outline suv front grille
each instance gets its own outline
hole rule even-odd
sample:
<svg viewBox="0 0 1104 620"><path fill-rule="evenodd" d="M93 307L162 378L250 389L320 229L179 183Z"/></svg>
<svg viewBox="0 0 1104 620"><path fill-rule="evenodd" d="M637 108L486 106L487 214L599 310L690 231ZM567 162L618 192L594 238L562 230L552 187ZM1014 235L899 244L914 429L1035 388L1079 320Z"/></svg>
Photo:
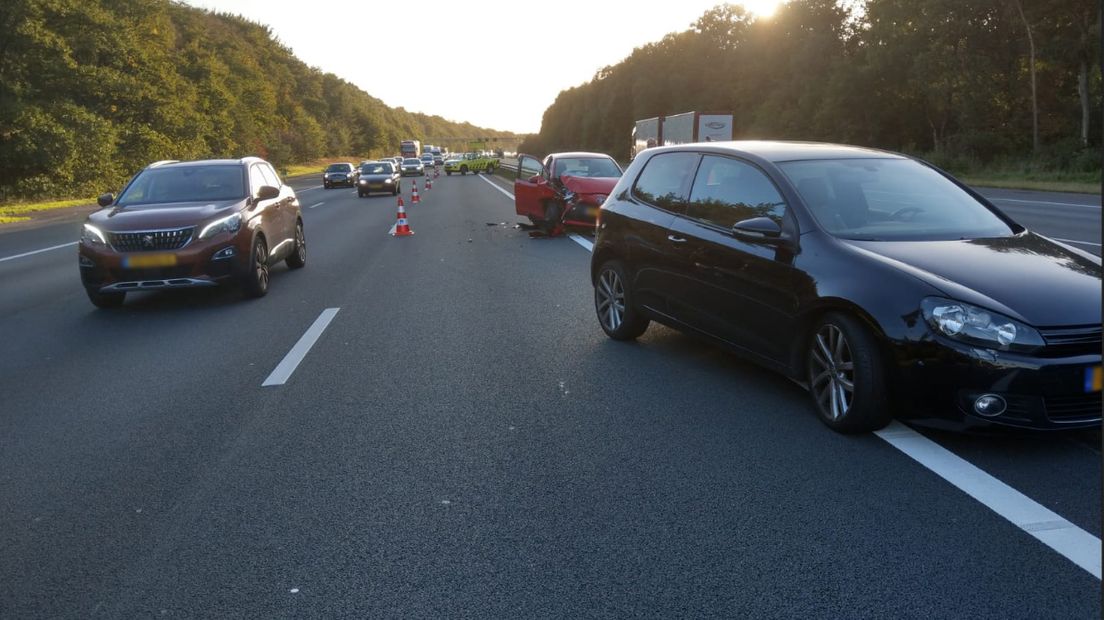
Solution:
<svg viewBox="0 0 1104 620"><path fill-rule="evenodd" d="M115 250L122 252L160 251L181 249L192 239L194 227L187 227L178 229L150 231L120 232L108 232L108 241Z"/></svg>
<svg viewBox="0 0 1104 620"><path fill-rule="evenodd" d="M1102 354L1102 329L1100 325L1087 326L1055 328L1042 328L1040 332L1046 343L1045 351L1048 357L1059 357L1088 354Z"/></svg>

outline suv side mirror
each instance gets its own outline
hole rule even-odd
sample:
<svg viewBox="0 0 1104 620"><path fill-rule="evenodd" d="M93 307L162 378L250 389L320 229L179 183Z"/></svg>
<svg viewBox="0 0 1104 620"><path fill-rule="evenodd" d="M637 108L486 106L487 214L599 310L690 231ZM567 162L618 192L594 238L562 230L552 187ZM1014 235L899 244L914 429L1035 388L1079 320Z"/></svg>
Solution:
<svg viewBox="0 0 1104 620"><path fill-rule="evenodd" d="M734 236L741 238L753 240L774 239L781 237L781 228L778 223L771 219L766 217L757 217L738 222L732 226L732 232Z"/></svg>
<svg viewBox="0 0 1104 620"><path fill-rule="evenodd" d="M114 202L115 198L113 194L109 192L101 195L97 198L97 204L101 207L105 207L109 206Z"/></svg>
<svg viewBox="0 0 1104 620"><path fill-rule="evenodd" d="M260 187L257 194L257 200L269 200L278 197L280 194L280 190L273 186L264 185Z"/></svg>

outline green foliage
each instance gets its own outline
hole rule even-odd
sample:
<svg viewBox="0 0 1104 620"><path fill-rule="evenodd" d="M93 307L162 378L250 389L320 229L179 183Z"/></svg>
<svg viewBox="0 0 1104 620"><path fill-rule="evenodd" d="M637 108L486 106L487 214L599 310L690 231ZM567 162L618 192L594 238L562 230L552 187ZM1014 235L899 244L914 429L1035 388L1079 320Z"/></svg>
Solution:
<svg viewBox="0 0 1104 620"><path fill-rule="evenodd" d="M0 3L0 201L62 194L91 195L120 187L128 176L155 160L260 155L280 166L329 156L357 154L367 157L397 152L399 141L404 138L494 136L513 135L390 108L346 81L303 64L275 39L269 29L235 16L213 13L165 0L5 0Z"/></svg>
<svg viewBox="0 0 1104 620"><path fill-rule="evenodd" d="M639 48L617 65L602 68L588 83L562 91L543 116L540 134L529 137L519 149L533 154L576 149L604 151L621 160L627 159L634 120L695 110L733 112L736 139L787 139L837 141L927 154L955 165L980 166L1026 160L1043 169L1099 169L1100 106L1099 9L1092 0L1039 0L1023 3L1037 48L1036 69L1042 148L1032 154L1031 105L1027 33L1012 0L789 0L769 19L755 19L737 5L725 4L706 12L691 28Z"/></svg>

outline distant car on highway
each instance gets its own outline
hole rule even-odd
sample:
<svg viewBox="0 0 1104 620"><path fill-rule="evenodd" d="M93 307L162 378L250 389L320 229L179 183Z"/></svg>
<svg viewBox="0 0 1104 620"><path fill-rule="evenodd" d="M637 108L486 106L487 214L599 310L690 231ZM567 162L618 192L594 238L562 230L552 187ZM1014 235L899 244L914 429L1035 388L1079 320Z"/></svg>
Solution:
<svg viewBox="0 0 1104 620"><path fill-rule="evenodd" d="M354 187L356 178L355 172L356 168L350 163L344 162L329 165L323 172L323 187L326 189L339 185Z"/></svg>
<svg viewBox="0 0 1104 620"><path fill-rule="evenodd" d="M591 269L598 323L610 338L624 341L641 335L652 320L707 338L808 386L815 411L826 425L844 433L884 427L894 416L962 425L1000 425L1048 430L1101 426L1101 258L1027 230L971 189L926 163L894 153L840 145L773 142L719 142L647 149L638 155L601 209Z"/></svg>
<svg viewBox="0 0 1104 620"><path fill-rule="evenodd" d="M563 226L575 226L594 227L598 210L622 175L622 169L612 157L601 153L570 152L549 154L542 162L529 155L521 155L514 184L515 212L553 234L561 231Z"/></svg>
<svg viewBox="0 0 1104 620"><path fill-rule="evenodd" d="M436 166L442 166L444 163L444 158L439 154L437 154L433 156L433 165Z"/></svg>
<svg viewBox="0 0 1104 620"><path fill-rule="evenodd" d="M413 176L424 175L424 166L421 160L416 158L405 158L400 169L401 176Z"/></svg>
<svg viewBox="0 0 1104 620"><path fill-rule="evenodd" d="M424 168L432 168L434 164L434 157L430 154L423 154L420 159L421 163L422 163Z"/></svg>
<svg viewBox="0 0 1104 620"><path fill-rule="evenodd" d="M401 175L392 162L388 161L368 162L360 165L357 186L358 197L369 196L373 191L386 192L396 196L401 190L400 185Z"/></svg>
<svg viewBox="0 0 1104 620"><path fill-rule="evenodd" d="M78 251L80 278L93 305L104 308L122 305L128 292L181 288L214 286L221 282L238 282L249 296L260 297L268 292L270 267L283 259L292 270L305 266L306 248L300 205L293 189L283 183L269 163L253 156L237 160L206 160L186 162L159 162L144 169L129 182L117 198L111 194L100 195L98 202L102 209L89 215L83 226Z"/></svg>

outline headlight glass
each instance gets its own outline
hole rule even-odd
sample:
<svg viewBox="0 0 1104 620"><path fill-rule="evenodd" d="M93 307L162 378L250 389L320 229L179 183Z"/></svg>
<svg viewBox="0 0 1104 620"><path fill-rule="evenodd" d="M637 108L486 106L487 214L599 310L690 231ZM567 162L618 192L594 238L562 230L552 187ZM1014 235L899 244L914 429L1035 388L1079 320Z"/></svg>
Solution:
<svg viewBox="0 0 1104 620"><path fill-rule="evenodd" d="M921 306L924 317L933 330L942 335L959 341L992 349L1029 352L1046 345L1038 331L1023 323L996 313L965 303L937 297L930 297L923 300Z"/></svg>
<svg viewBox="0 0 1104 620"><path fill-rule="evenodd" d="M90 245L106 245L106 238L102 231L90 224L85 223L83 226L80 241L85 244Z"/></svg>
<svg viewBox="0 0 1104 620"><path fill-rule="evenodd" d="M386 184L390 184L393 183L393 179L389 178L388 178L384 180L385 185Z"/></svg>
<svg viewBox="0 0 1104 620"><path fill-rule="evenodd" d="M209 224L202 229L198 238L202 240L212 237L222 232L235 233L240 229L242 219L240 213L236 213L226 217L215 221Z"/></svg>

